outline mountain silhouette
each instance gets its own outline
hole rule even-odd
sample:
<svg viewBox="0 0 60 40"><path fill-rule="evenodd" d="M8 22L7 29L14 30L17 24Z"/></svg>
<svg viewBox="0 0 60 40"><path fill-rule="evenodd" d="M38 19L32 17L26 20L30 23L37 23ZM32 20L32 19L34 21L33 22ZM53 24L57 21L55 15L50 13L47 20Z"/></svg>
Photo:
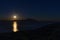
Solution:
<svg viewBox="0 0 60 40"><path fill-rule="evenodd" d="M41 21L43 22L32 19L25 19L27 20L18 21L18 24L21 25L20 28L22 30L34 30L38 28L44 27L44 26L49 24L51 22L45 22Z"/></svg>

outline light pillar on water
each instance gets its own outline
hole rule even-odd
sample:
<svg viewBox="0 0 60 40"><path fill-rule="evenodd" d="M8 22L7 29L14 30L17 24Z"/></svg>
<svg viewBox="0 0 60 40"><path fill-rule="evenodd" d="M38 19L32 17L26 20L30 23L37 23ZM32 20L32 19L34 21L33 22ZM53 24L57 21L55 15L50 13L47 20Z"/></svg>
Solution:
<svg viewBox="0 0 60 40"><path fill-rule="evenodd" d="M17 26L17 22L15 20L13 23L13 32L17 32L18 30Z"/></svg>

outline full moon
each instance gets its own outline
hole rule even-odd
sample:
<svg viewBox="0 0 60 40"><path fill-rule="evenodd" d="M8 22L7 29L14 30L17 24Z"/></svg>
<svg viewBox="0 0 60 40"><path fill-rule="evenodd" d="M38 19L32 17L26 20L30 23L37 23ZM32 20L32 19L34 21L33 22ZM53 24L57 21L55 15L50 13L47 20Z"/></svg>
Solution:
<svg viewBox="0 0 60 40"><path fill-rule="evenodd" d="M18 18L16 17L18 16L13 16L14 19Z"/></svg>

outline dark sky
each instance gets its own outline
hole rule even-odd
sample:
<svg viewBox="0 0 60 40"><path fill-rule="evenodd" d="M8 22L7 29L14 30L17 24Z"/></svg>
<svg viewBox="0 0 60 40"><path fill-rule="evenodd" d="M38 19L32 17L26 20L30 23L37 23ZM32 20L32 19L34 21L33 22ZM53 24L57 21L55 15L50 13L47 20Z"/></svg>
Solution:
<svg viewBox="0 0 60 40"><path fill-rule="evenodd" d="M41 0L0 0L0 18L4 17L2 18L6 17L7 19L7 17L12 15L14 13L10 13L12 12L15 11L20 12L16 14L22 15L27 18L35 18L41 20L59 20L60 16L60 1L55 1Z"/></svg>

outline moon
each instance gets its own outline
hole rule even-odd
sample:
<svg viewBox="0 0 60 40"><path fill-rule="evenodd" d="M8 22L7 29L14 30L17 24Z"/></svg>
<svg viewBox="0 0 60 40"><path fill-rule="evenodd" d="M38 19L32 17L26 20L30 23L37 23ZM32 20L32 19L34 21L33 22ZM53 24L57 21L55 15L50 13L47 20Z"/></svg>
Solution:
<svg viewBox="0 0 60 40"><path fill-rule="evenodd" d="M13 16L14 19L18 18L16 17L18 16Z"/></svg>

